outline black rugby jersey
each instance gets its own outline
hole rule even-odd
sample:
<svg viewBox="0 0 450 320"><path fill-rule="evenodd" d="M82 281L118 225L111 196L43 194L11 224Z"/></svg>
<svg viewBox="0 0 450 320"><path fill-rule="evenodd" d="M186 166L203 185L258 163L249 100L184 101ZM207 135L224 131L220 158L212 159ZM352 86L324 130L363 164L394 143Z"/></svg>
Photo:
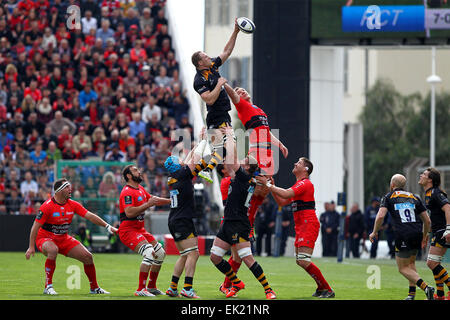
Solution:
<svg viewBox="0 0 450 320"><path fill-rule="evenodd" d="M423 232L423 223L419 215L426 210L426 209L420 198L412 193L399 189L395 189L384 196L381 201L380 207L386 208L391 216L393 223L393 227L397 237L400 236L406 236Z"/></svg>
<svg viewBox="0 0 450 320"><path fill-rule="evenodd" d="M203 93L209 91L213 91L217 84L218 80L221 76L219 73L219 68L222 64L221 57L211 58L212 62L210 69L197 70L193 85L195 90L201 95ZM215 102L211 105L206 105L207 110L206 123L208 127L211 125L219 125L223 122L231 122L231 118L227 112L231 110L231 106L229 98L224 88L221 88L220 94Z"/></svg>
<svg viewBox="0 0 450 320"><path fill-rule="evenodd" d="M194 189L192 181L193 177L192 173L189 167L187 165L182 167L175 172L170 174L168 178L169 191L170 193L171 207L168 220L170 221L181 218L186 218L190 219L194 217L195 208L194 195Z"/></svg>
<svg viewBox="0 0 450 320"><path fill-rule="evenodd" d="M450 203L447 198L447 194L437 187L432 187L425 192L425 204L428 210L430 217L431 221L431 225L432 233L446 228L446 222L445 213L442 209L443 206Z"/></svg>
<svg viewBox="0 0 450 320"><path fill-rule="evenodd" d="M250 182L252 176L246 173L244 169L241 166L236 172L235 178L231 180L229 187L228 198L224 210L224 221L241 221L249 223L247 212L249 207L251 198L254 192L255 184Z"/></svg>

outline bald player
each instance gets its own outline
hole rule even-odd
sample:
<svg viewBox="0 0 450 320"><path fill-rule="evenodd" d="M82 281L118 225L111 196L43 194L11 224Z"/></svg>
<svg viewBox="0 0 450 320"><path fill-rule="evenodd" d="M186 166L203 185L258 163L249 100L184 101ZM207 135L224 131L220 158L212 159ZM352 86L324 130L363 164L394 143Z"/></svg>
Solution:
<svg viewBox="0 0 450 320"><path fill-rule="evenodd" d="M415 296L416 286L423 290L428 300L434 300L434 288L429 286L421 278L416 270L415 261L418 250L426 246L431 223L430 219L427 214L426 209L419 196L405 190L406 178L400 174L396 174L392 176L390 183L390 191L382 198L380 207L375 220L373 232L369 235L369 239L372 243L378 236L378 232L381 228L385 217L388 212L391 216L393 222L395 241L395 250L396 260L399 272L409 281L409 292L406 300L414 300Z"/></svg>

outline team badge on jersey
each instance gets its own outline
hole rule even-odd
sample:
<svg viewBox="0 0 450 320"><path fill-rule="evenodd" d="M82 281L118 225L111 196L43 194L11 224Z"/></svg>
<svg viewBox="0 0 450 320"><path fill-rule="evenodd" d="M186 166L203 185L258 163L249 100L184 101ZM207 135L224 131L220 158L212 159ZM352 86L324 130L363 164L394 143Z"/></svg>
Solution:
<svg viewBox="0 0 450 320"><path fill-rule="evenodd" d="M125 196L124 199L125 204L132 204L132 197L130 196Z"/></svg>

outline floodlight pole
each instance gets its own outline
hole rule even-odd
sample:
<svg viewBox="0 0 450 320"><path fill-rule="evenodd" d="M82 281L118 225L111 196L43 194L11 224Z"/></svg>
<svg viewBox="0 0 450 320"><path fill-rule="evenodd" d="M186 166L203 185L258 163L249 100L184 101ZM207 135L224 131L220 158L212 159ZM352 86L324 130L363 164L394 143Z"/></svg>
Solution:
<svg viewBox="0 0 450 320"><path fill-rule="evenodd" d="M436 75L436 49L433 45L432 50L432 75L427 78L427 82L431 85L431 106L430 129L430 166L433 167L435 166L435 102L436 104L435 97L435 88L436 84L443 82L440 77Z"/></svg>

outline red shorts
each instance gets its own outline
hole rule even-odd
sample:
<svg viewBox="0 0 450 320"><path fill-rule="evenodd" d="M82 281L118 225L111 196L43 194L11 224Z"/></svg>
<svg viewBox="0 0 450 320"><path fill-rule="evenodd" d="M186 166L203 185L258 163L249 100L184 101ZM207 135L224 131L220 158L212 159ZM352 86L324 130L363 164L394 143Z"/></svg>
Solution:
<svg viewBox="0 0 450 320"><path fill-rule="evenodd" d="M36 241L36 245L39 251L43 252L42 247L44 243L48 241L52 241L58 248L58 253L62 254L67 256L68 252L75 247L81 243L73 237L67 234L60 235L56 235L50 232L40 229L37 236Z"/></svg>
<svg viewBox="0 0 450 320"><path fill-rule="evenodd" d="M275 164L273 158L273 151L270 149L262 148L258 148L252 147L254 148L250 148L248 153L254 157L255 157L261 170L261 175L273 176L275 172Z"/></svg>
<svg viewBox="0 0 450 320"><path fill-rule="evenodd" d="M296 235L295 242L295 247L308 247L314 249L315 243L318 237L320 228L320 223L316 216L315 212L313 213L294 213L295 231Z"/></svg>
<svg viewBox="0 0 450 320"><path fill-rule="evenodd" d="M119 227L118 235L123 244L127 246L129 248L134 251L136 246L136 245L145 240L150 243L154 241L155 239L153 235L146 231L144 227L139 228L127 227Z"/></svg>

